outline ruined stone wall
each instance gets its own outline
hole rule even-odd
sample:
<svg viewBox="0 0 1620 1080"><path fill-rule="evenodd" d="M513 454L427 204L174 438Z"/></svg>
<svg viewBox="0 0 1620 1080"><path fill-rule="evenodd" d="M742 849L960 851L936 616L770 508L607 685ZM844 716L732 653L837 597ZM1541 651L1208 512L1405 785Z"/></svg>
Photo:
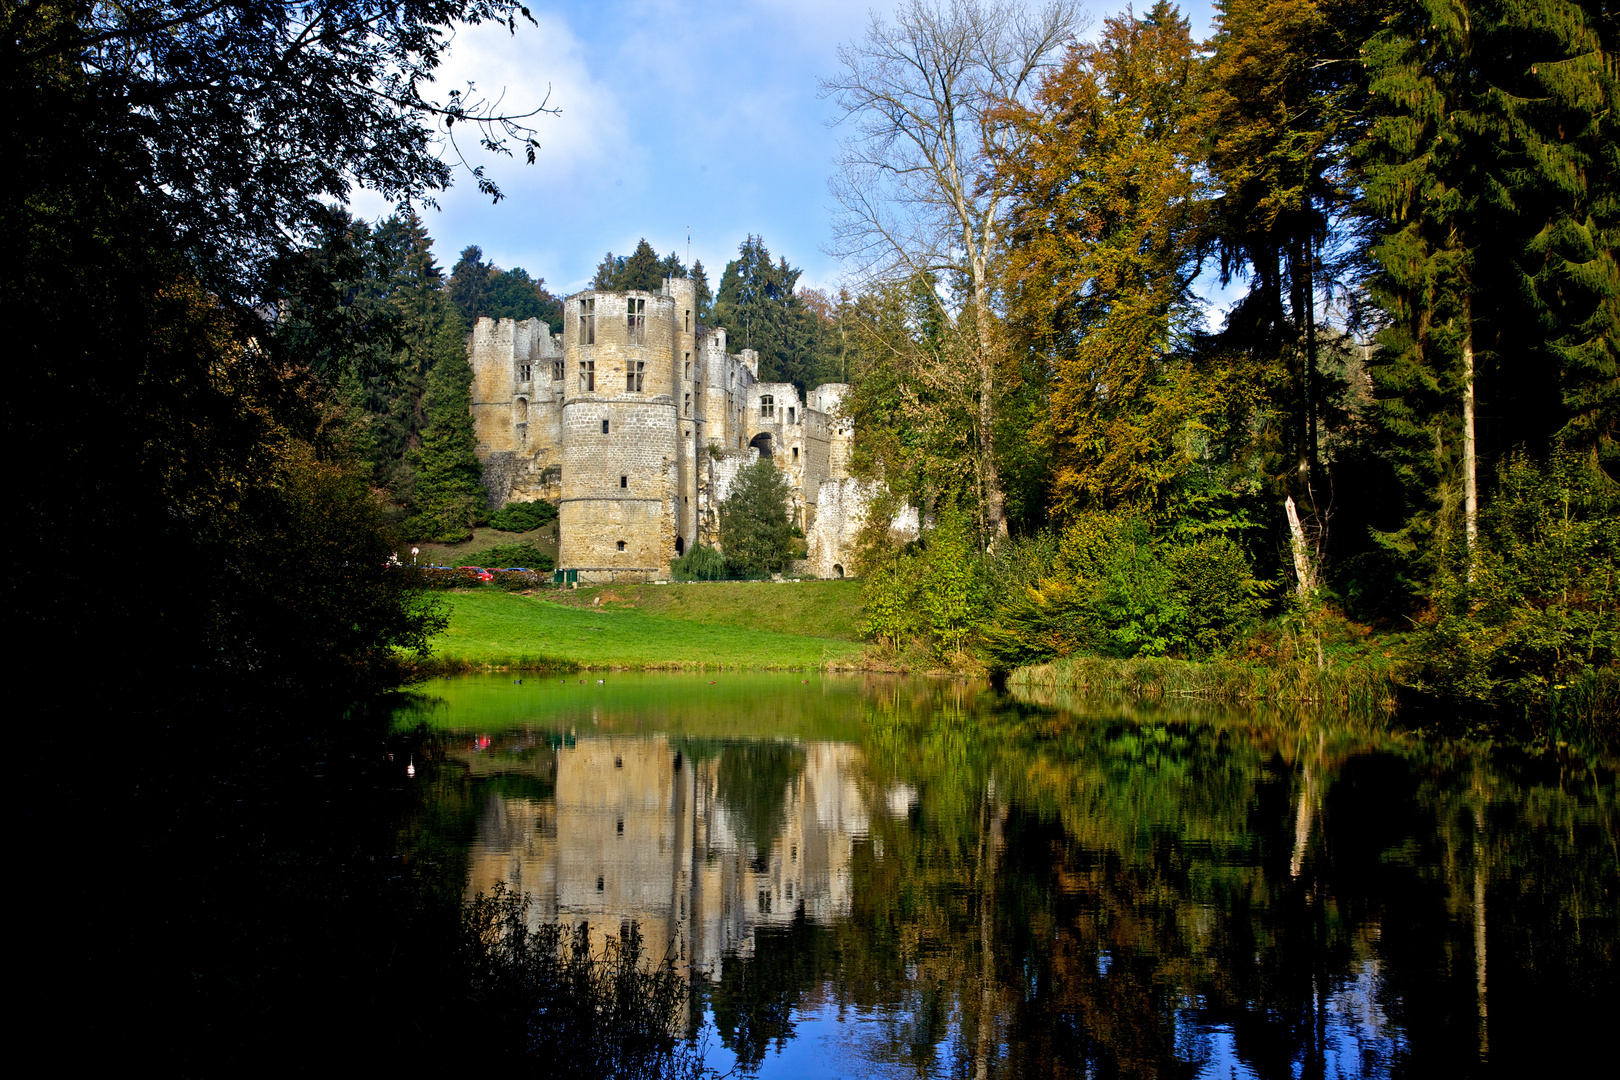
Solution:
<svg viewBox="0 0 1620 1080"><path fill-rule="evenodd" d="M858 536L868 520L871 504L880 491L880 486L846 477L825 481L820 486L816 504L817 512L807 535L807 561L812 575L823 578L838 578L852 575L855 571L853 563ZM903 507L890 522L890 533L901 541L915 540L921 532L916 508Z"/></svg>
<svg viewBox="0 0 1620 1080"><path fill-rule="evenodd" d="M850 388L848 384L828 382L810 391L809 402L811 408L824 414L827 418L828 460L828 478L841 479L849 476L849 465L853 439L853 425L844 410L844 400Z"/></svg>
<svg viewBox="0 0 1620 1080"><path fill-rule="evenodd" d="M552 376L562 351L546 324L538 320L486 319L479 319L469 339L469 360L474 374L471 392L476 452L484 468L484 482L490 507L499 508L511 499L556 498L558 491L554 481L561 452L560 403Z"/></svg>

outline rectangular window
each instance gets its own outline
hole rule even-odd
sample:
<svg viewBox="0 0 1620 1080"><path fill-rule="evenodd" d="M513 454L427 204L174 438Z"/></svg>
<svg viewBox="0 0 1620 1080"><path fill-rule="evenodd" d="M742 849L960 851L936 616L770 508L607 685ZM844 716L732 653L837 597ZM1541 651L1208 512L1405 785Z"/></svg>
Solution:
<svg viewBox="0 0 1620 1080"><path fill-rule="evenodd" d="M519 365L519 381L524 382L530 382L532 377L530 364L527 363Z"/></svg>
<svg viewBox="0 0 1620 1080"><path fill-rule="evenodd" d="M796 407L788 407L788 422L790 425L796 423Z"/></svg>
<svg viewBox="0 0 1620 1080"><path fill-rule="evenodd" d="M610 428L610 423L608 419L601 419L601 430L603 434L609 434Z"/></svg>
<svg viewBox="0 0 1620 1080"><path fill-rule="evenodd" d="M683 415L689 417L692 415L692 397L691 393L686 393L684 401L684 410Z"/></svg>
<svg viewBox="0 0 1620 1080"><path fill-rule="evenodd" d="M621 489L627 489L628 485L628 477L624 475L621 475L620 480L620 485Z"/></svg>
<svg viewBox="0 0 1620 1080"><path fill-rule="evenodd" d="M626 551L626 542L621 540L617 542L617 550L621 552Z"/></svg>
<svg viewBox="0 0 1620 1080"><path fill-rule="evenodd" d="M645 344L645 299L632 298L627 301L627 328L628 340L632 343Z"/></svg>
<svg viewBox="0 0 1620 1080"><path fill-rule="evenodd" d="M552 377L553 381L560 382L564 380L564 361L560 360L556 360L552 362Z"/></svg>
<svg viewBox="0 0 1620 1080"><path fill-rule="evenodd" d="M792 460L797 461L799 457L799 448L795 446L792 449Z"/></svg>
<svg viewBox="0 0 1620 1080"><path fill-rule="evenodd" d="M687 380L690 380L692 376L692 368L689 351L684 354L684 373L683 377Z"/></svg>
<svg viewBox="0 0 1620 1080"><path fill-rule="evenodd" d="M582 392L595 392L595 363L593 359L580 362L580 388Z"/></svg>
<svg viewBox="0 0 1620 1080"><path fill-rule="evenodd" d="M766 395L760 398L760 413L762 418L770 418L774 416L774 396Z"/></svg>
<svg viewBox="0 0 1620 1080"><path fill-rule="evenodd" d="M595 322L595 300L593 298L582 301L579 315L580 339L583 343L589 345L594 344Z"/></svg>
<svg viewBox="0 0 1620 1080"><path fill-rule="evenodd" d="M690 332L691 328L691 313L689 309L685 311L685 317L684 328L686 332Z"/></svg>
<svg viewBox="0 0 1620 1080"><path fill-rule="evenodd" d="M644 385L645 362L633 361L626 363L626 390L630 392L642 392Z"/></svg>

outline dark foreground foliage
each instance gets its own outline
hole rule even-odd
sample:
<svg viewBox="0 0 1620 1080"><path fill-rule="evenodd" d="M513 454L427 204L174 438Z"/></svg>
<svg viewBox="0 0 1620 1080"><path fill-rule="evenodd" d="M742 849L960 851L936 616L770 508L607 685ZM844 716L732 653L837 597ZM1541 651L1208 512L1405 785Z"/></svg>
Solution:
<svg viewBox="0 0 1620 1080"><path fill-rule="evenodd" d="M688 988L670 961L644 957L639 925L631 921L600 957L592 955L588 923L570 928L550 923L529 927L527 898L514 895L498 883L492 895L479 894L465 905L458 958L466 973L471 1008L516 1043L512 1049L545 1065L553 1074L589 1077L652 1078L705 1075L701 1055L693 1044L679 1039L686 1016Z"/></svg>

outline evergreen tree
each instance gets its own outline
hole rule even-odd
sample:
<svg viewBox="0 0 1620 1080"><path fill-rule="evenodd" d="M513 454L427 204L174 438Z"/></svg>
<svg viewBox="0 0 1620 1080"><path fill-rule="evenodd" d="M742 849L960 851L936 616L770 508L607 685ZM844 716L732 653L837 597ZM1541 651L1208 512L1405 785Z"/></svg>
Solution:
<svg viewBox="0 0 1620 1080"><path fill-rule="evenodd" d="M706 324L711 322L713 314L713 296L702 260L696 260L691 270L691 276L695 282L696 304L696 319Z"/></svg>
<svg viewBox="0 0 1620 1080"><path fill-rule="evenodd" d="M1201 104L1209 169L1218 194L1211 209L1210 231L1219 252L1222 284L1246 273L1249 290L1229 315L1223 344L1285 367L1289 375L1277 407L1286 424L1275 472L1297 500L1312 505L1324 398L1318 363L1319 335L1315 324L1323 269L1321 253L1336 219L1348 205L1345 146L1352 136L1361 83L1359 65L1352 64L1370 5L1329 0L1223 0Z"/></svg>
<svg viewBox="0 0 1620 1080"><path fill-rule="evenodd" d="M790 516L791 492L785 476L776 470L769 458L763 458L739 472L719 510L721 539L724 555L733 577L758 578L781 571L792 551L792 528Z"/></svg>
<svg viewBox="0 0 1620 1080"><path fill-rule="evenodd" d="M432 359L422 403L426 418L420 445L410 456L415 475L412 508L416 514L405 525L414 538L458 541L466 538L479 517L484 504L480 464L475 453L476 442L470 410L472 374L465 343L466 329L458 313L451 308L437 330L432 343Z"/></svg>
<svg viewBox="0 0 1620 1080"><path fill-rule="evenodd" d="M562 300L545 289L544 279L535 280L522 268L503 270L483 260L481 249L475 245L464 249L447 283L448 294L469 328L481 317L519 320L538 319L547 323L553 333L561 331Z"/></svg>
<svg viewBox="0 0 1620 1080"><path fill-rule="evenodd" d="M666 278L687 276L687 271L674 252L661 260L644 237L630 256L615 256L609 251L598 266L592 281L592 288L611 291L623 291L638 290L656 292L661 288Z"/></svg>
<svg viewBox="0 0 1620 1080"><path fill-rule="evenodd" d="M759 352L761 381L794 383L802 391L812 384L818 367L815 343L820 330L795 290L801 271L792 267L784 257L773 263L770 253L759 236L749 235L739 247L739 257L727 264L714 305L713 322L728 329L728 339L734 349L752 348Z"/></svg>

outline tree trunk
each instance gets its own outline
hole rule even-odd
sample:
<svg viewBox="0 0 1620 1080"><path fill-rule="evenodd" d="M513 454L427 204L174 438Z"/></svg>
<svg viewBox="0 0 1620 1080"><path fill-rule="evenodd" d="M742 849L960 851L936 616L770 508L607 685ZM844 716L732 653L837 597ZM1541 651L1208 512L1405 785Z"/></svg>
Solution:
<svg viewBox="0 0 1620 1080"><path fill-rule="evenodd" d="M1008 536L1005 518L1004 499L995 456L994 407L994 350L988 312L989 293L987 268L983 254L974 250L971 259L975 293L975 320L979 382L978 420L984 489L986 527L993 540Z"/></svg>
<svg viewBox="0 0 1620 1080"><path fill-rule="evenodd" d="M1306 344L1304 381L1307 436L1305 471L1305 488L1310 505L1315 509L1314 490L1318 461L1318 412L1317 341L1314 306L1314 279L1315 261L1313 240L1307 238L1305 245L1304 323Z"/></svg>
<svg viewBox="0 0 1620 1080"><path fill-rule="evenodd" d="M1463 395L1463 457L1465 508L1466 555L1468 563L1468 580L1472 583L1474 575L1474 560L1477 537L1477 516L1478 512L1475 425L1475 386L1472 311L1471 296L1465 293L1463 304L1464 334L1462 352L1464 386Z"/></svg>

